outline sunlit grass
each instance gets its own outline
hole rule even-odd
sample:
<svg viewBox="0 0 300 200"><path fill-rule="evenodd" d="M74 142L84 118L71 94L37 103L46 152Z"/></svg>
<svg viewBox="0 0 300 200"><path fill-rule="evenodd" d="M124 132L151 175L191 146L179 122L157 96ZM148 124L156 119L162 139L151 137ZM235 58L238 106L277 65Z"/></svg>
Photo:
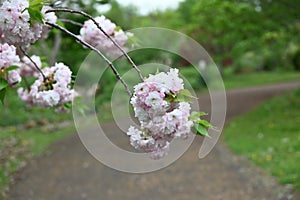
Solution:
<svg viewBox="0 0 300 200"><path fill-rule="evenodd" d="M225 130L224 137L225 141L232 150L237 153L243 155L272 175L277 177L282 184L293 184L295 187L300 188L300 130L299 126L300 122L300 90L286 95L274 98L261 106L257 109L244 115L232 121Z"/></svg>
<svg viewBox="0 0 300 200"><path fill-rule="evenodd" d="M224 75L223 79L226 89L230 89L237 88L253 86L260 85L275 83L281 82L299 80L300 82L300 72L258 72L260 73L239 74L228 74Z"/></svg>

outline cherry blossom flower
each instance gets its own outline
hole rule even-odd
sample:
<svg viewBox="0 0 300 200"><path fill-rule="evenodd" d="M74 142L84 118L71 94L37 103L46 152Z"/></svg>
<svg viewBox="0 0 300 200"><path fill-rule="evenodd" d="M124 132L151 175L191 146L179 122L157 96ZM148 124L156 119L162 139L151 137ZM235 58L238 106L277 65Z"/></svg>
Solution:
<svg viewBox="0 0 300 200"><path fill-rule="evenodd" d="M38 78L29 89L19 88L18 91L19 97L25 102L31 105L41 107L59 107L65 104L65 103L72 102L77 95L77 94L71 87L71 79L72 73L68 67L62 63L56 63L54 67L41 69L44 75L39 74ZM62 112L64 108L60 108L56 111Z"/></svg>
<svg viewBox="0 0 300 200"><path fill-rule="evenodd" d="M7 71L4 70L7 70L9 67L14 66L20 66L20 59L18 55L16 53L16 47L15 47L12 45L8 45L7 43L3 44L0 43L0 72L5 79L6 79L10 86L13 86L18 83L21 82L22 79L20 75L20 69L15 69Z"/></svg>
<svg viewBox="0 0 300 200"><path fill-rule="evenodd" d="M4 1L0 7L0 42L9 44L17 47L21 47L24 49L28 48L30 44L34 43L39 39L46 36L48 32L48 27L43 24L36 21L30 21L30 15L27 9L29 6L29 2L26 0L12 0L10 1ZM42 13L44 17L45 21L55 22L57 18L54 13L49 13L45 14L45 12L49 7L44 6Z"/></svg>
<svg viewBox="0 0 300 200"><path fill-rule="evenodd" d="M8 82L10 86L14 87L15 84L16 86L16 84L21 82L22 79L20 75L20 70L18 69L14 69L16 70L9 71L7 74L7 82Z"/></svg>
<svg viewBox="0 0 300 200"><path fill-rule="evenodd" d="M113 57L117 57L122 55L122 53L105 34L100 30L97 27L92 20L87 20L84 24L80 31L80 38L101 51L104 51L108 56ZM128 40L128 38L133 36L133 34L131 33L125 32L118 27L112 22L104 16L103 15L95 18L95 20L107 35L108 35L124 49L126 50L125 46Z"/></svg>
<svg viewBox="0 0 300 200"><path fill-rule="evenodd" d="M141 125L140 129L131 126L128 131L127 135L130 136L130 143L134 148L143 150L148 153L150 158L155 159L160 159L168 154L170 141L174 138L180 138L185 139L189 137L193 123L193 122L189 120L191 107L189 103L175 101L176 97L183 88L184 90L183 80L179 78L177 69L170 69L168 73L162 72L155 75L150 75L144 82L140 83L134 87L134 93L131 102L134 108L135 115L138 119Z"/></svg>

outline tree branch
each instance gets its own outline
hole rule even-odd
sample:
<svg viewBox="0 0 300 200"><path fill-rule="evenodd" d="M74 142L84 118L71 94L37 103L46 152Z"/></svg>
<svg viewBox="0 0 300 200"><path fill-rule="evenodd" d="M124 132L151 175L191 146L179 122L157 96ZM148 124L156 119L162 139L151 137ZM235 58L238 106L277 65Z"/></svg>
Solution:
<svg viewBox="0 0 300 200"><path fill-rule="evenodd" d="M20 46L20 51L28 58L38 71L42 76L44 81L48 80L47 79L47 78L42 71L32 59Z"/></svg>
<svg viewBox="0 0 300 200"><path fill-rule="evenodd" d="M83 24L72 20L66 19L58 19L59 21L68 23L78 26L82 27L83 25Z"/></svg>
<svg viewBox="0 0 300 200"><path fill-rule="evenodd" d="M63 32L72 37L77 41L88 48L94 51L107 63L114 73L118 80L122 83L126 90L126 91L131 98L132 94L128 87L127 83L124 81L120 75L111 61L110 61L96 48L84 41L74 34L66 29L56 24L51 23L47 22L45 22L46 24Z"/></svg>
<svg viewBox="0 0 300 200"><path fill-rule="evenodd" d="M93 17L86 13L82 11L73 10L63 8L65 9L51 9L46 11L46 13L53 12L63 12L79 14L93 21L93 22L102 33L113 42L113 43L123 54L127 59L132 66L136 71L138 74L141 81L144 81L144 79L141 73L141 72L131 58L123 48L109 35L108 35L96 21Z"/></svg>

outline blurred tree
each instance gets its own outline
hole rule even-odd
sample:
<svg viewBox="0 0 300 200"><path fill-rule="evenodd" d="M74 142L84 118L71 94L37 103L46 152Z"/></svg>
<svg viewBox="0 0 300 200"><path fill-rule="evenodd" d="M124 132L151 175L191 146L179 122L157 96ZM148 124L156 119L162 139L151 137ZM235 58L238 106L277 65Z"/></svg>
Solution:
<svg viewBox="0 0 300 200"><path fill-rule="evenodd" d="M186 0L180 4L178 11L184 22L185 31L202 44L220 65L224 64L228 60L232 60L241 63L245 63L244 61L240 62L239 59L248 59L251 54L254 62L251 70L262 69L274 69L286 64L285 51L290 42L299 42L297 35L299 35L299 31L297 31L296 26L300 19L299 4L297 0L293 0L288 2L284 1L261 0L203 0L199 1L193 0ZM254 67L256 61L257 67Z"/></svg>
<svg viewBox="0 0 300 200"><path fill-rule="evenodd" d="M92 15L96 13L98 13L98 11L97 7L100 5L104 5L109 3L111 1L109 0L53 0L52 3L51 3L53 7L62 7L69 8L77 10L81 10Z"/></svg>
<svg viewBox="0 0 300 200"><path fill-rule="evenodd" d="M186 0L184 1L179 4L178 11L179 12L181 16L184 21L185 22L189 23L193 17L192 13L191 11L195 4L199 2L199 0Z"/></svg>
<svg viewBox="0 0 300 200"><path fill-rule="evenodd" d="M229 56L233 48L237 42L255 38L261 36L264 30L261 27L261 20L260 13L253 10L251 6L245 3L241 3L217 0L204 0L196 2L191 11L192 17L190 22L187 26L187 32L204 46L208 51L212 55L221 63L224 58Z"/></svg>
<svg viewBox="0 0 300 200"><path fill-rule="evenodd" d="M137 7L133 6L134 5L124 6L120 5L117 1L113 0L111 0L110 3L111 8L110 9L108 12L104 13L106 17L110 19L121 27L126 30L133 28L134 24L134 22L136 19L138 15L138 11Z"/></svg>
<svg viewBox="0 0 300 200"><path fill-rule="evenodd" d="M245 0L243 1L251 5L256 11L261 12L264 16L266 18L271 19L275 22L276 22L278 26L289 26L289 24L294 23L297 21L299 22L300 16L300 4L299 0L288 0L290 1L282 0ZM242 0L235 0L237 2Z"/></svg>

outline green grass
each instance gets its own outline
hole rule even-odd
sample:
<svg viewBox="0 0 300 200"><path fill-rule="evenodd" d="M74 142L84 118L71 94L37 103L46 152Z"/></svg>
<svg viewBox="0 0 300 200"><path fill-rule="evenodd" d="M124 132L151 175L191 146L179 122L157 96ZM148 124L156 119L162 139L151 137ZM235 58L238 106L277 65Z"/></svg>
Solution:
<svg viewBox="0 0 300 200"><path fill-rule="evenodd" d="M226 89L230 89L237 88L253 86L260 85L275 83L288 81L299 80L300 80L300 72L259 72L261 73L240 74L226 74L223 79Z"/></svg>
<svg viewBox="0 0 300 200"><path fill-rule="evenodd" d="M35 122L38 124L42 123L46 123L61 122L67 120L71 120L72 118L71 114L58 114L54 112L54 109L48 109L29 106L20 100L15 89L12 89L7 92L4 105L3 106L0 102L0 118L4 120L0 120L0 126L12 126L21 125L30 122Z"/></svg>
<svg viewBox="0 0 300 200"><path fill-rule="evenodd" d="M300 90L272 99L255 110L236 119L231 122L224 132L224 139L228 146L235 152L249 158L252 162L261 167L268 173L278 178L282 184L293 184L296 188L300 188L300 130L299 126L300 122Z"/></svg>

